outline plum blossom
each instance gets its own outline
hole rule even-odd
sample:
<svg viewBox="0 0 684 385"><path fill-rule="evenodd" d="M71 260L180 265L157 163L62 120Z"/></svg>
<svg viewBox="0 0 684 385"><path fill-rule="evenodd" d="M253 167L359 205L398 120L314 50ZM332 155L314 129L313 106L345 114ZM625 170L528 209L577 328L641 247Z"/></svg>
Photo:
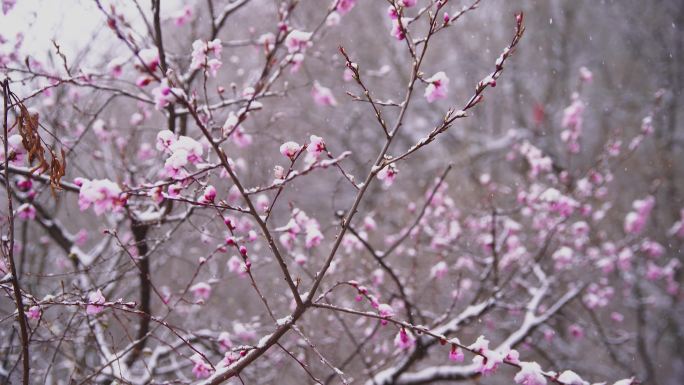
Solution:
<svg viewBox="0 0 684 385"><path fill-rule="evenodd" d="M552 169L552 160L548 156L544 156L541 150L531 144L527 140L521 144L519 151L522 155L526 157L530 167L529 173L530 177L534 178L542 172L550 172Z"/></svg>
<svg viewBox="0 0 684 385"><path fill-rule="evenodd" d="M337 2L335 10L341 15L343 15L349 12L356 4L357 0L334 0L337 1Z"/></svg>
<svg viewBox="0 0 684 385"><path fill-rule="evenodd" d="M106 301L100 289L95 292L91 292L88 299L88 304L86 307L86 313L89 315L94 315L99 313L103 311L104 307L103 305Z"/></svg>
<svg viewBox="0 0 684 385"><path fill-rule="evenodd" d="M41 315L42 315L42 311L40 307L36 305L29 308L27 312L26 311L26 316L30 319L36 320L40 319Z"/></svg>
<svg viewBox="0 0 684 385"><path fill-rule="evenodd" d="M15 6L16 2L16 0L2 0L2 11L4 15L7 15L11 9Z"/></svg>
<svg viewBox="0 0 684 385"><path fill-rule="evenodd" d="M321 137L314 135L310 135L310 142L307 147L307 152L313 156L313 157L317 158L326 151L326 146L324 141Z"/></svg>
<svg viewBox="0 0 684 385"><path fill-rule="evenodd" d="M462 349L459 348L456 344L452 344L451 349L449 353L449 360L456 362L463 362L465 358L465 356Z"/></svg>
<svg viewBox="0 0 684 385"><path fill-rule="evenodd" d="M194 354L191 359L194 364L192 370L193 375L195 375L196 379L200 379L207 378L212 374L214 370L211 367L204 359L200 354Z"/></svg>
<svg viewBox="0 0 684 385"><path fill-rule="evenodd" d="M29 203L24 203L17 208L17 215L19 219L26 220L30 220L35 219L36 215L36 209L34 206Z"/></svg>
<svg viewBox="0 0 684 385"><path fill-rule="evenodd" d="M92 204L95 214L98 216L108 211L117 212L121 210L126 202L126 198L119 186L115 183L107 179L95 180L89 180L78 178L74 182L80 186L78 203L81 211L88 209Z"/></svg>
<svg viewBox="0 0 684 385"><path fill-rule="evenodd" d="M175 102L178 97L182 97L185 95L183 90L179 88L171 87L167 78L163 78L159 85L152 90L152 94L154 98L155 103L155 107L158 111L166 107L171 103Z"/></svg>
<svg viewBox="0 0 684 385"><path fill-rule="evenodd" d="M382 169L378 172L377 177L380 181L382 181L385 187L391 186L396 178L398 171L394 164L390 164Z"/></svg>
<svg viewBox="0 0 684 385"><path fill-rule="evenodd" d="M196 300L208 300L211 294L211 286L208 284L204 282L200 282L192 286L188 289L192 292L195 297Z"/></svg>
<svg viewBox="0 0 684 385"><path fill-rule="evenodd" d="M311 93L315 103L321 106L336 106L337 102L332 92L329 88L323 86L315 80Z"/></svg>
<svg viewBox="0 0 684 385"><path fill-rule="evenodd" d="M11 164L16 165L20 165L24 160L26 156L27 152L23 146L22 141L22 137L18 134L10 135L7 141L9 153L8 157ZM0 145L0 161L4 162L5 158L4 147Z"/></svg>
<svg viewBox="0 0 684 385"><path fill-rule="evenodd" d="M217 340L222 351L229 351L233 346L232 342L230 338L230 333L224 331L219 334L219 335Z"/></svg>
<svg viewBox="0 0 684 385"><path fill-rule="evenodd" d="M415 6L417 4L417 0L398 0L398 3L399 5L407 8Z"/></svg>
<svg viewBox="0 0 684 385"><path fill-rule="evenodd" d="M569 370L566 370L559 376L557 380L561 383L565 385L588 385L590 384L586 381L582 380L580 376L579 376L575 373Z"/></svg>
<svg viewBox="0 0 684 385"><path fill-rule="evenodd" d="M429 78L425 80L428 84L425 91L425 97L429 104L436 100L443 99L447 97L448 91L449 79L444 72L440 71Z"/></svg>
<svg viewBox="0 0 684 385"><path fill-rule="evenodd" d="M401 350L406 350L411 348L415 343L415 337L410 332L403 328L395 336L394 342L395 346Z"/></svg>
<svg viewBox="0 0 684 385"><path fill-rule="evenodd" d="M440 261L431 268L430 272L430 276L433 278L440 279L444 277L448 272L448 266L446 262L444 261Z"/></svg>
<svg viewBox="0 0 684 385"><path fill-rule="evenodd" d="M559 270L564 269L571 265L574 259L574 253L572 249L566 246L563 246L557 250L552 254L552 258L555 263L555 268Z"/></svg>
<svg viewBox="0 0 684 385"><path fill-rule="evenodd" d="M173 16L174 22L176 26L180 27L184 25L192 19L193 15L193 10L192 6L188 5L185 6L185 7L173 14Z"/></svg>
<svg viewBox="0 0 684 385"><path fill-rule="evenodd" d="M143 73L148 71L155 72L160 63L159 52L156 48L146 48L148 49L143 49L138 52L138 57L140 58L147 69L143 69Z"/></svg>
<svg viewBox="0 0 684 385"><path fill-rule="evenodd" d="M243 262L241 258L235 255L229 259L227 263L228 269L231 273L236 273L240 275L244 275L245 274L245 270L243 266Z"/></svg>
<svg viewBox="0 0 684 385"><path fill-rule="evenodd" d="M216 197L217 193L216 189L213 185L208 185L204 190L202 197L200 199L200 203L206 204L209 203L213 203Z"/></svg>
<svg viewBox="0 0 684 385"><path fill-rule="evenodd" d="M567 143L568 149L571 153L578 153L580 149L579 139L581 135L582 131L583 116L582 115L585 108L584 103L579 99L579 95L576 93L572 95L573 100L572 103L564 109L561 125L564 129L561 133L561 140Z"/></svg>
<svg viewBox="0 0 684 385"><path fill-rule="evenodd" d="M389 17L392 17L392 21L391 35L398 40L402 40L406 38L406 33L405 28L407 24L410 20L410 18L401 17L401 23L398 16L393 18L391 13ZM391 7L392 11L395 10Z"/></svg>
<svg viewBox="0 0 684 385"><path fill-rule="evenodd" d="M309 32L305 32L297 30L292 30L287 36L285 41L285 45L287 48L289 53L301 52L303 53L306 49L312 45L311 38L313 33Z"/></svg>
<svg viewBox="0 0 684 385"><path fill-rule="evenodd" d="M579 70L580 74L580 78L583 82L587 83L591 83L593 79L593 75L591 71L586 67L582 66Z"/></svg>
<svg viewBox="0 0 684 385"><path fill-rule="evenodd" d="M680 238L684 238L684 209L680 209L680 220L674 223L670 230L669 229L669 234L672 235L676 236Z"/></svg>
<svg viewBox="0 0 684 385"><path fill-rule="evenodd" d="M652 195L645 198L640 200L635 200L633 203L633 209L635 209L626 215L624 223L624 231L628 234L639 234L644 228L652 210L655 204L655 199Z"/></svg>
<svg viewBox="0 0 684 385"><path fill-rule="evenodd" d="M514 380L517 384L524 385L546 385L547 383L546 379L543 374L542 370L539 364L535 362L520 362L520 371L515 375Z"/></svg>
<svg viewBox="0 0 684 385"><path fill-rule="evenodd" d="M280 147L280 153L284 156L292 160L293 160L296 155L300 151L301 147L298 143L291 141L290 141L283 143Z"/></svg>
<svg viewBox="0 0 684 385"><path fill-rule="evenodd" d="M184 136L177 137L169 130L159 131L157 137L156 148L166 154L171 155L166 160L164 168L168 176L177 179L183 179L185 176L185 172L183 169L188 163L192 164L196 164L202 161L202 157L204 149L200 143L190 137Z"/></svg>
<svg viewBox="0 0 684 385"><path fill-rule="evenodd" d="M193 49L191 56L192 58L190 68L195 70L197 69L204 68L210 72L213 77L216 77L217 71L222 65L221 58L222 45L220 39L216 39L209 41L195 40L192 45ZM211 53L215 56L212 58L208 57Z"/></svg>

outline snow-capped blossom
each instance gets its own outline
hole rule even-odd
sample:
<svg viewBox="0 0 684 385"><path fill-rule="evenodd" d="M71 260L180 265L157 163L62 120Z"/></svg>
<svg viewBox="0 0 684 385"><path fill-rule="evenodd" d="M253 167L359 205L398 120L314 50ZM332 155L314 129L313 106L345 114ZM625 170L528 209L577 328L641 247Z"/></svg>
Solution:
<svg viewBox="0 0 684 385"><path fill-rule="evenodd" d="M263 212L265 212L269 209L270 203L268 196L264 194L260 194L262 195L257 196L256 200L255 205L257 209Z"/></svg>
<svg viewBox="0 0 684 385"><path fill-rule="evenodd" d="M195 297L196 301L200 299L205 300L209 299L212 290L210 285L204 282L200 282L192 286L188 289L192 292Z"/></svg>
<svg viewBox="0 0 684 385"><path fill-rule="evenodd" d="M82 212L87 209L92 205L96 215L100 215L107 211L119 212L127 200L117 184L107 179L97 180L89 180L77 178L76 184L80 186L79 195L79 207Z"/></svg>
<svg viewBox="0 0 684 385"><path fill-rule="evenodd" d="M552 258L555 263L555 268L559 270L566 268L571 265L574 259L574 253L572 249L566 246L563 246L557 250L552 254Z"/></svg>
<svg viewBox="0 0 684 385"><path fill-rule="evenodd" d="M293 160L296 154L300 151L301 147L298 143L291 141L290 141L283 143L280 147L280 153L284 156L292 160Z"/></svg>
<svg viewBox="0 0 684 385"><path fill-rule="evenodd" d="M326 146L324 141L321 137L314 135L310 135L310 142L307 147L307 152L316 158L326 151Z"/></svg>
<svg viewBox="0 0 684 385"><path fill-rule="evenodd" d="M224 352L230 350L233 346L232 342L230 338L230 333L224 331L219 334L219 335L217 340L222 351Z"/></svg>
<svg viewBox="0 0 684 385"><path fill-rule="evenodd" d="M337 102L331 90L328 88L321 85L315 80L311 93L315 103L321 106L336 106Z"/></svg>
<svg viewBox="0 0 684 385"><path fill-rule="evenodd" d="M10 135L7 141L8 145L9 154L8 159L9 157L10 164L19 165L24 161L27 152L23 146L22 141L22 137L18 134ZM4 162L5 158L4 147L0 145L0 161Z"/></svg>
<svg viewBox="0 0 684 385"><path fill-rule="evenodd" d="M649 135L653 133L654 129L653 124L653 120L652 116L647 116L642 119L641 132L645 135Z"/></svg>
<svg viewBox="0 0 684 385"><path fill-rule="evenodd" d="M168 79L164 78L157 87L151 90L155 103L155 107L158 111L166 107L171 103L175 102L178 97L182 97L184 94L183 90L179 88L171 87L169 84Z"/></svg>
<svg viewBox="0 0 684 385"><path fill-rule="evenodd" d="M294 73L298 72L301 67L305 57L304 54L300 53L294 53L292 54L288 54L285 59L288 63L292 65L290 69L290 73Z"/></svg>
<svg viewBox="0 0 684 385"><path fill-rule="evenodd" d="M559 376L557 380L561 383L565 385L588 385L590 384L586 381L582 380L580 376L579 376L575 373L569 370L566 370Z"/></svg>
<svg viewBox="0 0 684 385"><path fill-rule="evenodd" d="M331 27L339 25L339 24L341 20L341 16L339 12L333 11L328 16L325 21L327 26Z"/></svg>
<svg viewBox="0 0 684 385"><path fill-rule="evenodd" d="M149 71L154 72L160 64L159 51L155 48L149 48L138 51L138 55L146 67ZM147 72L145 69L143 72Z"/></svg>
<svg viewBox="0 0 684 385"><path fill-rule="evenodd" d="M449 360L456 362L463 362L465 358L465 356L462 349L460 349L457 345L453 344L452 343L451 349L449 353Z"/></svg>
<svg viewBox="0 0 684 385"><path fill-rule="evenodd" d="M401 350L406 350L411 348L415 343L415 339L413 335L408 331L406 329L402 328L395 337L394 342L395 346Z"/></svg>
<svg viewBox="0 0 684 385"><path fill-rule="evenodd" d="M195 375L196 379L201 379L208 378L214 371L208 363L204 359L201 355L195 354L191 359L194 364L192 370L193 375Z"/></svg>
<svg viewBox="0 0 684 385"><path fill-rule="evenodd" d="M160 132L157 137L157 149L171 155L166 160L164 168L168 176L173 178L180 179L185 178L185 173L181 171L188 163L195 164L201 162L204 149L198 141L186 136L182 136L175 138L174 134L167 130Z"/></svg>
<svg viewBox="0 0 684 385"><path fill-rule="evenodd" d="M107 66L107 67L111 76L115 78L120 78L123 73L123 66L126 62L128 60L124 57L120 57L113 59Z"/></svg>
<svg viewBox="0 0 684 385"><path fill-rule="evenodd" d="M233 334L237 336L240 339L245 342L252 340L256 338L256 334L251 325L237 322L233 324Z"/></svg>
<svg viewBox="0 0 684 385"><path fill-rule="evenodd" d="M195 40L192 45L193 49L191 56L192 58L190 66L191 69L198 69L203 68L208 69L215 78L216 72L222 64L221 60L221 55L222 47L220 39L215 39L211 41ZM210 58L209 54L213 54L213 58Z"/></svg>
<svg viewBox="0 0 684 385"><path fill-rule="evenodd" d="M384 303L378 305L377 309L380 316L384 318L390 318L394 316L395 314L394 310L391 306L391 305ZM383 319L381 322L382 325L387 325L388 321Z"/></svg>
<svg viewBox="0 0 684 385"><path fill-rule="evenodd" d="M425 81L429 83L425 90L425 97L429 104L436 100L443 99L447 97L448 91L449 79L444 72L440 71L432 76Z"/></svg>
<svg viewBox="0 0 684 385"><path fill-rule="evenodd" d="M303 53L306 49L312 45L311 38L313 33L309 32L305 32L297 30L292 30L287 36L285 40L285 45L287 48L289 53L301 52Z"/></svg>
<svg viewBox="0 0 684 385"><path fill-rule="evenodd" d="M302 254L297 254L294 258L295 263L296 263L301 266L305 265L307 261L308 260L306 256Z"/></svg>
<svg viewBox="0 0 684 385"><path fill-rule="evenodd" d="M338 2L335 9L339 14L343 15L349 12L356 4L357 0L333 0Z"/></svg>
<svg viewBox="0 0 684 385"><path fill-rule="evenodd" d="M200 200L200 203L206 204L207 203L213 203L216 197L217 193L216 189L213 185L209 185L204 189L203 194Z"/></svg>
<svg viewBox="0 0 684 385"><path fill-rule="evenodd" d="M28 220L30 220L35 219L36 215L36 210L34 206L29 203L24 203L17 208L17 215L19 219Z"/></svg>
<svg viewBox="0 0 684 385"><path fill-rule="evenodd" d="M547 383L546 379L542 373L542 370L539 364L535 362L520 362L520 371L515 375L514 380L517 384L524 385L546 385Z"/></svg>
<svg viewBox="0 0 684 385"><path fill-rule="evenodd" d="M317 226L308 226L305 231L306 231L305 242L305 247L310 248L318 246L324 238L324 237L320 230Z"/></svg>
<svg viewBox="0 0 684 385"><path fill-rule="evenodd" d="M193 9L190 5L186 5L185 7L178 11L172 16L174 20L176 26L180 27L184 25L192 19L193 15Z"/></svg>
<svg viewBox="0 0 684 385"><path fill-rule="evenodd" d="M444 261L440 261L431 268L430 272L430 276L433 278L440 279L444 277L448 272L448 266L446 262Z"/></svg>
<svg viewBox="0 0 684 385"><path fill-rule="evenodd" d="M627 214L624 223L624 231L629 234L637 234L641 232L645 226L649 216L655 204L655 199L653 196L649 196L643 199L633 201L633 208L635 210Z"/></svg>
<svg viewBox="0 0 684 385"><path fill-rule="evenodd" d="M396 178L398 171L394 164L390 164L379 171L377 175L378 180L382 181L385 187L391 186Z"/></svg>
<svg viewBox="0 0 684 385"><path fill-rule="evenodd" d="M42 315L42 311L40 307L36 305L29 308L27 312L26 311L26 316L30 319L36 320L40 319L41 315Z"/></svg>
<svg viewBox="0 0 684 385"><path fill-rule="evenodd" d="M265 48L267 52L272 50L274 48L275 40L275 35L272 33L268 32L263 34L257 39L257 43L261 46Z"/></svg>
<svg viewBox="0 0 684 385"><path fill-rule="evenodd" d="M104 308L103 304L107 301L106 300L102 293L100 289L95 292L91 292L88 299L88 304L86 307L86 313L89 315L93 315L103 312Z"/></svg>
<svg viewBox="0 0 684 385"><path fill-rule="evenodd" d="M483 336L479 336L475 342L469 346L467 348L476 352L481 353L489 349L489 341Z"/></svg>
<svg viewBox="0 0 684 385"><path fill-rule="evenodd" d="M636 385L637 383L634 377L631 378L623 379L615 382L613 385Z"/></svg>
<svg viewBox="0 0 684 385"><path fill-rule="evenodd" d="M399 0L398 3L399 5L407 8L415 6L417 4L417 0Z"/></svg>
<svg viewBox="0 0 684 385"><path fill-rule="evenodd" d="M482 355L478 355L473 358L473 363L479 367L478 370L482 375L488 375L494 373L498 366L504 362L505 355L498 351L485 349L481 351Z"/></svg>
<svg viewBox="0 0 684 385"><path fill-rule="evenodd" d="M390 5L387 9L387 13L388 17L392 20L394 20L398 19L399 15L398 15L397 11L394 6Z"/></svg>
<svg viewBox="0 0 684 385"><path fill-rule="evenodd" d="M579 69L580 77L581 80L586 83L591 83L593 79L593 75L591 71L586 67L585 68L584 66Z"/></svg>

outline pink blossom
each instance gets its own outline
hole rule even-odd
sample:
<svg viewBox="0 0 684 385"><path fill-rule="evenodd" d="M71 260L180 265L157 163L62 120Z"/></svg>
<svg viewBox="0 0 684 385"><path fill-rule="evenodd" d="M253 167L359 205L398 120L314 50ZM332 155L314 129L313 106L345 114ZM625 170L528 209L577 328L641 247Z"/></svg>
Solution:
<svg viewBox="0 0 684 385"><path fill-rule="evenodd" d="M384 318L390 318L394 316L395 314L394 310L389 304L383 303L378 305L377 309L380 316ZM381 325L386 325L388 321L386 320L381 320Z"/></svg>
<svg viewBox="0 0 684 385"><path fill-rule="evenodd" d="M27 220L31 220L35 219L36 215L36 210L34 206L29 203L24 203L17 208L17 215L19 219Z"/></svg>
<svg viewBox="0 0 684 385"><path fill-rule="evenodd" d="M415 339L413 335L408 331L406 329L402 328L395 337L394 342L395 346L401 350L406 350L411 348L415 343Z"/></svg>
<svg viewBox="0 0 684 385"><path fill-rule="evenodd" d="M164 78L159 85L152 90L152 94L154 98L155 103L155 107L158 111L166 107L171 103L175 102L178 97L182 97L184 94L183 90L179 88L174 88L169 85L168 79Z"/></svg>
<svg viewBox="0 0 684 385"><path fill-rule="evenodd" d="M191 56L192 60L191 61L190 68L194 70L202 68L208 69L212 76L216 76L218 68L220 68L222 64L221 60L221 55L222 47L220 39L215 39L211 41L195 40L192 45L193 49ZM208 57L213 54L213 58Z"/></svg>
<svg viewBox="0 0 684 385"><path fill-rule="evenodd" d="M684 209L680 209L680 220L674 223L672 227L670 229L668 234L672 235L676 236L680 238L684 238Z"/></svg>
<svg viewBox="0 0 684 385"><path fill-rule="evenodd" d="M206 204L207 203L213 203L216 197L217 193L216 189L213 185L208 185L204 190L203 194L200 200L200 203Z"/></svg>
<svg viewBox="0 0 684 385"><path fill-rule="evenodd" d="M185 7L175 13L174 12L173 18L176 26L180 27L184 25L192 19L193 15L193 10L192 6L188 5L185 6Z"/></svg>
<svg viewBox="0 0 684 385"><path fill-rule="evenodd" d="M402 40L406 38L406 33L405 28L410 19L411 18L401 18L401 24L398 17L395 18L392 18L392 24L391 35L398 40Z"/></svg>
<svg viewBox="0 0 684 385"><path fill-rule="evenodd" d="M574 253L572 249L566 246L563 246L557 250L552 254L552 258L555 263L555 268L559 270L564 269L571 265L574 260Z"/></svg>
<svg viewBox="0 0 684 385"><path fill-rule="evenodd" d="M106 301L100 289L95 292L91 292L88 299L88 304L86 307L86 313L89 315L94 315L99 313L103 311L104 307L103 305Z"/></svg>
<svg viewBox="0 0 684 385"><path fill-rule="evenodd" d="M24 160L27 153L23 146L22 142L22 138L19 134L10 135L7 141L9 153L9 160L11 164L16 165L20 165ZM5 158L4 147L0 145L0 161L4 162Z"/></svg>
<svg viewBox="0 0 684 385"><path fill-rule="evenodd" d="M583 82L587 83L591 83L593 79L593 75L591 71L586 67L582 66L579 70L580 74L580 78Z"/></svg>
<svg viewBox="0 0 684 385"><path fill-rule="evenodd" d="M311 154L316 158L326 151L326 146L324 141L321 137L314 135L310 135L310 142L307 147L307 152Z"/></svg>
<svg viewBox="0 0 684 385"><path fill-rule="evenodd" d="M644 228L652 210L655 204L655 198L652 196L648 196L641 200L635 200L633 203L633 211L626 215L624 225L624 231L628 234L639 234Z"/></svg>
<svg viewBox="0 0 684 385"><path fill-rule="evenodd" d="M425 97L429 104L436 100L443 99L447 97L448 91L449 79L444 72L438 72L431 77L425 80L428 84L425 91Z"/></svg>
<svg viewBox="0 0 684 385"><path fill-rule="evenodd" d="M245 272L243 266L243 262L241 258L237 256L233 255L228 261L227 264L228 268L231 273L236 273L242 276Z"/></svg>
<svg viewBox="0 0 684 385"><path fill-rule="evenodd" d="M398 3L399 5L407 8L415 6L417 4L417 0L398 0Z"/></svg>
<svg viewBox="0 0 684 385"><path fill-rule="evenodd" d="M224 331L219 334L218 338L218 342L220 347L222 351L229 351L233 346L232 342L230 338L230 333Z"/></svg>
<svg viewBox="0 0 684 385"><path fill-rule="evenodd" d="M143 49L138 52L138 55L144 64L147 70L154 72L158 67L160 62L158 50L155 48L146 48L148 49Z"/></svg>
<svg viewBox="0 0 684 385"><path fill-rule="evenodd" d="M451 349L449 355L449 360L456 362L463 362L465 358L465 356L462 349L459 348L456 344L452 344Z"/></svg>
<svg viewBox="0 0 684 385"><path fill-rule="evenodd" d="M11 9L15 6L16 2L16 0L2 0L2 11L4 15L7 15Z"/></svg>
<svg viewBox="0 0 684 385"><path fill-rule="evenodd" d="M336 10L339 14L343 15L349 12L356 4L357 0L334 0L337 1Z"/></svg>
<svg viewBox="0 0 684 385"><path fill-rule="evenodd" d="M36 320L40 319L41 315L42 315L42 311L40 307L36 305L29 308L27 312L26 311L26 316L30 319Z"/></svg>
<svg viewBox="0 0 684 385"><path fill-rule="evenodd" d="M305 32L297 30L292 30L287 36L285 41L285 45L290 53L301 52L303 53L306 49L312 45L311 38L313 33L309 32Z"/></svg>
<svg viewBox="0 0 684 385"><path fill-rule="evenodd" d="M198 379L208 378L214 371L208 363L203 359L201 355L195 354L191 359L194 364L192 371L193 375Z"/></svg>
<svg viewBox="0 0 684 385"><path fill-rule="evenodd" d="M290 141L283 143L280 147L280 153L284 156L292 160L293 160L296 154L300 151L301 147L298 143L291 141Z"/></svg>
<svg viewBox="0 0 684 385"><path fill-rule="evenodd" d="M576 324L573 324L568 327L569 334L576 339L579 339L583 338L584 334L584 330L583 329L580 325Z"/></svg>
<svg viewBox="0 0 684 385"><path fill-rule="evenodd" d="M379 171L377 175L378 180L382 181L385 187L391 186L394 182L398 173L398 171L394 164L390 164Z"/></svg>
<svg viewBox="0 0 684 385"><path fill-rule="evenodd" d="M305 248L310 248L319 246L324 237L317 225L315 226L307 226L306 230L305 243Z"/></svg>
<svg viewBox="0 0 684 385"><path fill-rule="evenodd" d="M203 300L208 300L211 294L211 286L208 284L204 282L199 282L188 289L194 294L196 300L202 299Z"/></svg>
<svg viewBox="0 0 684 385"><path fill-rule="evenodd" d="M430 275L432 278L439 279L443 278L448 272L448 266L445 261L440 261L431 268Z"/></svg>
<svg viewBox="0 0 684 385"><path fill-rule="evenodd" d="M505 355L498 351L485 349L481 351L481 355L477 355L477 356L473 358L473 363L479 367L478 370L482 375L488 375L494 373L500 364L504 362Z"/></svg>
<svg viewBox="0 0 684 385"><path fill-rule="evenodd" d="M78 179L77 184L80 184L79 197L79 205L81 212L87 209L92 205L96 215L100 215L107 211L119 212L125 204L126 199L119 186L115 183L107 179L95 180Z"/></svg>
<svg viewBox="0 0 684 385"><path fill-rule="evenodd" d="M539 364L535 362L520 362L520 371L515 375L514 380L517 384L524 385L546 385L547 383L546 379L543 374L542 370Z"/></svg>
<svg viewBox="0 0 684 385"><path fill-rule="evenodd" d="M336 106L337 102L331 90L328 88L321 85L316 81L313 86L311 93L315 103L321 106Z"/></svg>

